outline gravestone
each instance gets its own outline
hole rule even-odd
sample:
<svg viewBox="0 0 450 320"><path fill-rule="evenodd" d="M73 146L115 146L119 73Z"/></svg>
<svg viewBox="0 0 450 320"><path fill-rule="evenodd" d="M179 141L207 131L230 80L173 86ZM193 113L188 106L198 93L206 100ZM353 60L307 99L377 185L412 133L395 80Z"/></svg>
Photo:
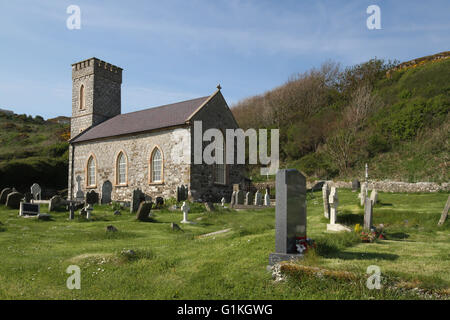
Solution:
<svg viewBox="0 0 450 320"><path fill-rule="evenodd" d="M327 183L325 183L322 188L323 202L324 212L324 216L326 219L330 219L330 207L329 203L330 187Z"/></svg>
<svg viewBox="0 0 450 320"><path fill-rule="evenodd" d="M99 194L93 190L90 190L86 195L86 201L85 199L86 204L91 205L98 204L99 202Z"/></svg>
<svg viewBox="0 0 450 320"><path fill-rule="evenodd" d="M33 197L34 200L41 200L41 194L42 190L40 186L36 183L34 183L31 187L31 193Z"/></svg>
<svg viewBox="0 0 450 320"><path fill-rule="evenodd" d="M205 202L205 207L208 212L212 212L215 211L215 208L213 203L211 202Z"/></svg>
<svg viewBox="0 0 450 320"><path fill-rule="evenodd" d="M372 202L372 206L374 206L378 201L378 193L376 189L373 189L371 192L370 199Z"/></svg>
<svg viewBox="0 0 450 320"><path fill-rule="evenodd" d="M260 191L258 190L255 194L255 200L254 205L259 206L261 206L263 204L262 195Z"/></svg>
<svg viewBox="0 0 450 320"><path fill-rule="evenodd" d="M244 192L243 190L239 190L238 192L237 190L236 196L236 200L235 204L238 205L243 205L244 203L244 199L245 197Z"/></svg>
<svg viewBox="0 0 450 320"><path fill-rule="evenodd" d="M331 187L329 198L330 212L330 224L335 224L336 222L337 211L338 205L338 196L336 187Z"/></svg>
<svg viewBox="0 0 450 320"><path fill-rule="evenodd" d="M20 209L20 203L24 197L24 195L18 192L12 192L8 194L6 201L6 206L12 209Z"/></svg>
<svg viewBox="0 0 450 320"><path fill-rule="evenodd" d="M185 202L183 202L181 209L183 213L183 221L182 219L181 223L186 224L191 224L194 222L189 221L188 218L188 213L190 209L189 205Z"/></svg>
<svg viewBox="0 0 450 320"><path fill-rule="evenodd" d="M331 187L329 198L330 212L330 222L327 226L327 231L351 231L351 229L343 225L339 224L336 223L336 220L338 212L338 203L339 205L337 189L336 187Z"/></svg>
<svg viewBox="0 0 450 320"><path fill-rule="evenodd" d="M54 196L50 199L49 203L49 207L48 208L49 212L57 211L63 204L63 199L59 196Z"/></svg>
<svg viewBox="0 0 450 320"><path fill-rule="evenodd" d="M40 213L37 215L37 219L40 220L47 221L51 220L51 215L49 214L44 213Z"/></svg>
<svg viewBox="0 0 450 320"><path fill-rule="evenodd" d="M141 202L145 201L145 196L140 189L136 189L134 190L133 191L130 206L130 213L138 212L137 211Z"/></svg>
<svg viewBox="0 0 450 320"><path fill-rule="evenodd" d="M264 206L270 206L271 202L270 201L270 194L266 188L266 192L264 196Z"/></svg>
<svg viewBox="0 0 450 320"><path fill-rule="evenodd" d="M76 200L79 201L84 201L84 194L82 190L81 185L82 178L79 176L76 177L77 185Z"/></svg>
<svg viewBox="0 0 450 320"><path fill-rule="evenodd" d="M10 188L4 188L1 193L0 196L0 204L6 204L6 201L8 194L12 192L12 189Z"/></svg>
<svg viewBox="0 0 450 320"><path fill-rule="evenodd" d="M107 204L111 203L112 199L111 200L112 188L112 183L108 180L104 182L102 186L101 200L101 204Z"/></svg>
<svg viewBox="0 0 450 320"><path fill-rule="evenodd" d="M27 203L31 203L32 198L33 200L33 195L30 193L28 192L24 194L24 202Z"/></svg>
<svg viewBox="0 0 450 320"><path fill-rule="evenodd" d="M245 201L244 204L247 205L252 205L253 203L253 193L251 192L247 192L245 197Z"/></svg>
<svg viewBox="0 0 450 320"><path fill-rule="evenodd" d="M442 213L440 219L438 223L438 225L443 225L447 218L450 207L450 194L447 200L446 204Z"/></svg>
<svg viewBox="0 0 450 320"><path fill-rule="evenodd" d="M367 191L366 187L367 189L366 183L362 183L361 186L361 192L358 197L359 197L360 201L360 205L363 206L364 206L366 195L367 197Z"/></svg>
<svg viewBox="0 0 450 320"><path fill-rule="evenodd" d="M360 183L358 179L356 179L352 181L352 192L355 192L359 190L360 188Z"/></svg>
<svg viewBox="0 0 450 320"><path fill-rule="evenodd" d="M230 208L233 208L234 204L235 206L236 200L236 195L237 191L233 191L231 198L230 204Z"/></svg>
<svg viewBox="0 0 450 320"><path fill-rule="evenodd" d="M365 199L364 212L364 229L369 230L370 230L372 226L372 222L373 212L372 202L370 198L366 197Z"/></svg>
<svg viewBox="0 0 450 320"><path fill-rule="evenodd" d="M240 184L233 184L233 191L237 192L238 191L240 190Z"/></svg>
<svg viewBox="0 0 450 320"><path fill-rule="evenodd" d="M70 202L69 205L69 220L73 220L75 215L75 207L74 203Z"/></svg>
<svg viewBox="0 0 450 320"><path fill-rule="evenodd" d="M93 208L92 204L88 204L86 208L85 207L86 213L86 219L89 220L90 220L91 215L93 210Z"/></svg>
<svg viewBox="0 0 450 320"><path fill-rule="evenodd" d="M40 212L40 206L39 204L35 204L23 202L20 202L20 208L19 215L22 216L35 216L39 214Z"/></svg>
<svg viewBox="0 0 450 320"><path fill-rule="evenodd" d="M178 187L177 188L177 202L179 202L187 200L188 194L188 190L187 186L182 185Z"/></svg>
<svg viewBox="0 0 450 320"><path fill-rule="evenodd" d="M136 218L136 219L140 221L144 221L148 220L153 204L152 202L147 202L143 201L145 202L141 202L137 211Z"/></svg>
<svg viewBox="0 0 450 320"><path fill-rule="evenodd" d="M155 207L157 208L161 208L164 204L164 199L161 197L156 197L155 202Z"/></svg>
<svg viewBox="0 0 450 320"><path fill-rule="evenodd" d="M307 221L306 202L306 178L300 172L295 169L279 169L276 175L276 228L275 253L269 254L269 265L273 265L279 262L298 258L302 256L297 250L296 244L298 239L306 239L306 225Z"/></svg>
<svg viewBox="0 0 450 320"><path fill-rule="evenodd" d="M106 232L117 232L118 230L115 226L111 225L108 225L106 228Z"/></svg>
<svg viewBox="0 0 450 320"><path fill-rule="evenodd" d="M222 207L226 207L225 206L226 201L224 197L222 197L221 202Z"/></svg>

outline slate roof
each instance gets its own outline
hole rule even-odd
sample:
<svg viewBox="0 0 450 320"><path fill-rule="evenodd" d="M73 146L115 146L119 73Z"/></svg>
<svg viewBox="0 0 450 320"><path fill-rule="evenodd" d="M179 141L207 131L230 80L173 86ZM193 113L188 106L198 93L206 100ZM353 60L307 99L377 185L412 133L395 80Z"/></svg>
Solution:
<svg viewBox="0 0 450 320"><path fill-rule="evenodd" d="M186 123L189 119L211 96L207 96L199 98L161 106L134 112L118 115L84 131L79 135L73 138L70 142L73 143L103 138L154 130L180 125Z"/></svg>

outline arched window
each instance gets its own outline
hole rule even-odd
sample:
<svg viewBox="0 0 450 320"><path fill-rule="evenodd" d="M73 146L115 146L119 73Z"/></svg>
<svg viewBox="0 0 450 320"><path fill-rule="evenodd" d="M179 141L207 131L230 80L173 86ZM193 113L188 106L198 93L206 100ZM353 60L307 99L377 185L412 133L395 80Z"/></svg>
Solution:
<svg viewBox="0 0 450 320"><path fill-rule="evenodd" d="M155 183L162 182L163 180L163 157L161 151L158 147L155 147L151 155L150 164L150 171L150 181L151 183Z"/></svg>
<svg viewBox="0 0 450 320"><path fill-rule="evenodd" d="M214 182L218 184L226 184L226 172L227 174L226 163L225 142L224 140L223 145L224 146L219 146L218 149L219 152L222 152L223 156L223 163L221 164L217 164L219 163L214 164Z"/></svg>
<svg viewBox="0 0 450 320"><path fill-rule="evenodd" d="M95 158L91 155L88 160L87 165L87 186L90 187L95 186L96 184L96 163Z"/></svg>
<svg viewBox="0 0 450 320"><path fill-rule="evenodd" d="M85 94L84 85L81 85L80 90L79 102L79 106L81 110L85 109Z"/></svg>
<svg viewBox="0 0 450 320"><path fill-rule="evenodd" d="M127 160L125 154L122 152L120 152L117 158L116 165L116 181L118 185L125 184L127 183Z"/></svg>

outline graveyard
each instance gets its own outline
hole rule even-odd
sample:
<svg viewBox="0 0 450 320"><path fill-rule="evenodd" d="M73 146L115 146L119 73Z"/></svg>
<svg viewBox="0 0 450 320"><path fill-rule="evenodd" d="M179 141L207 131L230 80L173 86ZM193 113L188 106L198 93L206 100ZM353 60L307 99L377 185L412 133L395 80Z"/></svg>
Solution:
<svg viewBox="0 0 450 320"><path fill-rule="evenodd" d="M383 225L382 238L371 242L365 241L355 227L364 225L364 210L356 191L338 187L330 200L337 199L333 222L352 230L337 232L326 230L331 221L324 216L323 191L306 192L306 236L314 240L314 245L299 259L283 264L278 270L268 269L269 256L276 251L276 209L272 206L244 209L230 208L229 204L214 203L215 211L209 211L200 203L177 202L171 198L158 208L150 207L141 219L127 207L122 208L117 204L94 204L88 220L77 211L69 221L69 212L63 208L50 211L47 204L40 204L40 214L50 213L49 219L26 218L18 215L19 211L0 204L0 246L2 250L2 260L0 264L0 299L334 299L449 299L450 269L450 236L448 220L438 227L438 222L448 197L447 193L379 193L373 207L372 226ZM366 287L367 267L375 264L382 270L381 290L371 290ZM81 270L81 290L68 290L66 268L71 265L79 265Z"/></svg>

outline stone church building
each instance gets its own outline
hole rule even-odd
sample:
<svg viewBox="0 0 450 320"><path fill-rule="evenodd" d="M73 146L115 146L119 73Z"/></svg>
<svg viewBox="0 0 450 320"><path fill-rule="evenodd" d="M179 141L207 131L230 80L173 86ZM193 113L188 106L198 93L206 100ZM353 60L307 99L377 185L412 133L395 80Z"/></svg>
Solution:
<svg viewBox="0 0 450 320"><path fill-rule="evenodd" d="M122 69L95 58L72 64L72 103L71 134L69 154L69 199L75 199L79 195L95 189L103 202L116 201L131 201L132 191L138 188L154 199L159 196L166 199L177 195L177 187L187 186L189 200L212 198L217 202L224 196L228 201L232 192L232 185L241 182L243 178L243 165L194 164L194 150L193 121L202 121L203 132L210 128L216 128L222 130L239 128L220 90L220 85L215 92L208 96L124 114L121 113L121 95ZM204 142L203 147L208 144Z"/></svg>

